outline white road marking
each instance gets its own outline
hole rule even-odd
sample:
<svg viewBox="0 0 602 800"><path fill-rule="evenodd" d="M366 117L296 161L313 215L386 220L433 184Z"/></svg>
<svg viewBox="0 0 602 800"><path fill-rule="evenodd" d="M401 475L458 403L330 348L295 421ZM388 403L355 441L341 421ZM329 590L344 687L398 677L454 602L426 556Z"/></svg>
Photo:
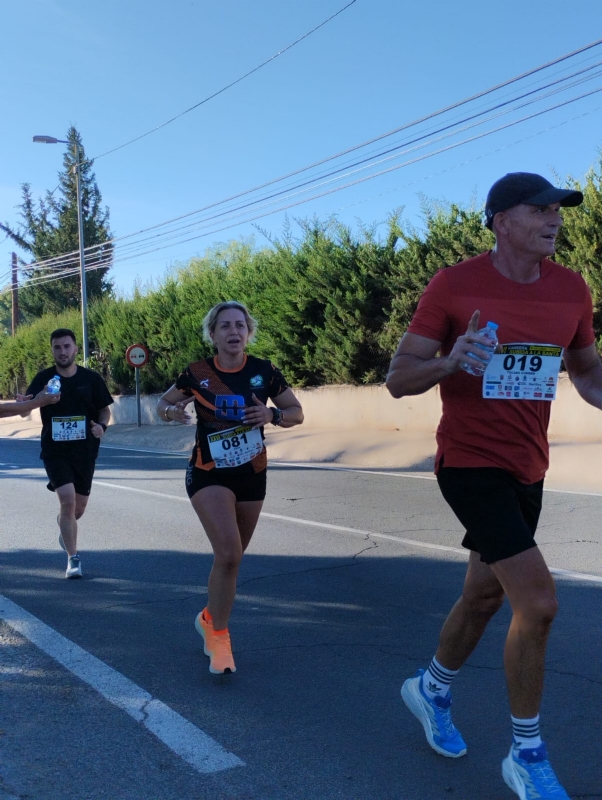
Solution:
<svg viewBox="0 0 602 800"><path fill-rule="evenodd" d="M273 460L269 463L275 466L281 466L311 469L352 472L361 474L374 475L421 480L436 481L436 475L411 472L403 472L382 470L361 469L363 468L323 463L292 462ZM187 454L171 451L138 449L114 445L103 445L103 449L126 450L142 453L150 453L162 455L180 456L188 458ZM548 488L544 486L544 492L585 496L602 497L602 492L590 492Z"/></svg>
<svg viewBox="0 0 602 800"><path fill-rule="evenodd" d="M365 469L335 465L298 462L270 461L270 463L276 466L280 465L291 467L328 470L339 471L346 471L363 474L372 475L378 475L399 478L407 478L421 480L437 481L435 474L428 474L405 472L397 472L382 470L375 470ZM548 488L544 486L544 492L551 493L556 493L585 496L602 497L602 492L590 492Z"/></svg>
<svg viewBox="0 0 602 800"><path fill-rule="evenodd" d="M273 460L269 462L275 466L281 466L311 469L352 472L361 474L374 475L421 480L436 481L436 476L429 474L380 470L373 470L347 466L323 463L292 462ZM188 454L176 451L170 451L146 449L115 445L102 445L100 450L122 450L132 452L163 455L176 456L188 460ZM602 497L602 492L590 492L548 488L544 486L544 492L596 497ZM0 437L2 439L11 437Z"/></svg>
<svg viewBox="0 0 602 800"><path fill-rule="evenodd" d="M455 553L468 558L468 551L462 548L457 548L370 531L281 515L261 512L261 516L270 519L278 520L311 527L315 527L358 536L384 539L417 548ZM185 502L189 502L188 498L181 497L163 493L94 480L94 484L97 485ZM590 582L602 584L602 576L549 567L550 572L560 578Z"/></svg>
<svg viewBox="0 0 602 800"><path fill-rule="evenodd" d="M210 773L245 765L237 756L225 750L213 739L162 702L156 699L123 675L107 665L4 596L0 594L0 617L12 628L83 681L88 684L111 703L127 713L151 732L171 750L200 773Z"/></svg>
<svg viewBox="0 0 602 800"><path fill-rule="evenodd" d="M158 492L151 490L147 490L136 487L130 487L97 480L94 480L94 485L103 486L125 491L131 491L136 493L160 497L183 502L188 503L190 502L188 497L176 496L170 494Z"/></svg>

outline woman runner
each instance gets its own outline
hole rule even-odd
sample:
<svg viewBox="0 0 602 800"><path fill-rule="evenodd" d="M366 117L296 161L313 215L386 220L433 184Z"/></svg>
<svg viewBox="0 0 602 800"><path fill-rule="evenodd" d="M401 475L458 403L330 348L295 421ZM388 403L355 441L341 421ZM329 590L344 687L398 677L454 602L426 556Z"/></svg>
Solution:
<svg viewBox="0 0 602 800"><path fill-rule="evenodd" d="M216 355L191 364L179 375L175 383L159 400L158 413L166 421L174 420L185 424L191 421L185 406L193 400L197 418L196 440L186 474L186 490L213 549L214 559L208 582L208 606L196 616L195 627L204 640L204 653L210 657L210 673L217 674L235 672L228 623L235 596L237 576L242 556L249 544L257 523L265 497L267 459L262 426L268 423L287 428L303 423L302 408L280 371L268 361L246 354L245 348L255 335L257 324L243 304L228 300L213 307L203 321L203 337L215 347ZM268 397L275 405L267 406Z"/></svg>

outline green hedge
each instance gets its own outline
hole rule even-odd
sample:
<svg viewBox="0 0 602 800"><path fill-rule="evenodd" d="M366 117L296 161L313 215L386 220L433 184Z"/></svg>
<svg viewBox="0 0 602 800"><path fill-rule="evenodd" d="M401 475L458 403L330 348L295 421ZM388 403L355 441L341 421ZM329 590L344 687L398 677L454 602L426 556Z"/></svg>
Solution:
<svg viewBox="0 0 602 800"><path fill-rule="evenodd" d="M205 255L175 269L155 288L135 291L129 299L108 297L89 306L88 321L92 367L102 372L113 392L128 393L134 391L134 371L125 363L125 351L134 341L146 344L150 353L149 365L141 369L142 392L159 392L168 388L185 365L208 355L211 349L202 341L201 321L210 307L221 300L236 299L246 304L259 322L258 336L250 351L277 364L294 386L340 383L360 384L384 381L392 352L409 323L423 289L437 269L461 261L493 246L493 235L483 227L481 212L475 208L423 203L424 227L420 231L401 223L398 213L390 216L384 237L378 238L373 229L361 227L357 233L336 220L299 222L296 238L287 226L281 238L260 249L251 242L235 242L209 250ZM587 176L582 188L586 197L583 206L564 210L565 224L558 241L557 260L582 273L593 292L596 336L602 345L602 180L600 168ZM8 397L23 388L37 371L50 363L49 334L55 327L70 327L79 335L82 323L76 311L56 316L46 316L17 332L17 336L0 338L0 394Z"/></svg>

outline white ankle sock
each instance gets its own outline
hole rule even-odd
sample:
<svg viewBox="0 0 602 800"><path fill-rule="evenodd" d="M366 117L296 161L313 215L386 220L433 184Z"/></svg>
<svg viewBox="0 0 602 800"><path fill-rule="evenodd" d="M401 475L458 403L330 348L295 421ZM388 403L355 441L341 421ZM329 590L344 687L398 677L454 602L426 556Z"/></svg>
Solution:
<svg viewBox="0 0 602 800"><path fill-rule="evenodd" d="M451 682L459 670L450 670L444 667L433 657L428 669L425 672L423 676L423 689L428 698L433 700L435 696L446 697L449 692Z"/></svg>
<svg viewBox="0 0 602 800"><path fill-rule="evenodd" d="M540 735L539 720L539 714L535 718L522 719L511 716L514 742L520 750L525 749L536 749L543 743Z"/></svg>

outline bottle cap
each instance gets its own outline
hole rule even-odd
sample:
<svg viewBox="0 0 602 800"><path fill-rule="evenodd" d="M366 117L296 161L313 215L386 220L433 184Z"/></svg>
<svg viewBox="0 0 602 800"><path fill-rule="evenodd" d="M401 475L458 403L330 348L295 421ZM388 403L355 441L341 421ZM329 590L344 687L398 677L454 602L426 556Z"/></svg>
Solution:
<svg viewBox="0 0 602 800"><path fill-rule="evenodd" d="M486 326L494 330L497 330L499 326L498 325L498 324L494 322L488 321Z"/></svg>

